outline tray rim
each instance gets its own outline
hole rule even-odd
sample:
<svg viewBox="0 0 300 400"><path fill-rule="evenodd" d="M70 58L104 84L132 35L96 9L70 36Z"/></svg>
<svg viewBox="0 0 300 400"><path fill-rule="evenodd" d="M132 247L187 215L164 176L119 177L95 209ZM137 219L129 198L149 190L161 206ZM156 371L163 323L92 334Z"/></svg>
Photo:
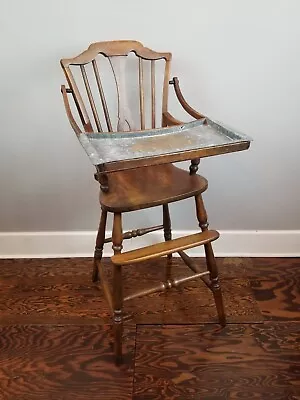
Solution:
<svg viewBox="0 0 300 400"><path fill-rule="evenodd" d="M200 119L184 123L180 125L170 126L158 128L123 132L122 131L108 132L104 132L82 133L90 139L102 140L105 139L111 139L115 140L134 137L136 138L151 137L159 135L164 135L177 133L196 128L203 125L214 126L219 130L223 131L223 134L228 133L229 138L231 135L238 136L236 140L243 139L251 141L254 140L249 136L240 132L233 128L220 122L207 117L205 117Z"/></svg>
<svg viewBox="0 0 300 400"><path fill-rule="evenodd" d="M250 144L253 139L249 136L232 129L222 123L218 122L207 117L180 125L168 127L144 130L126 132L100 133L81 133L78 138L89 157L91 162L97 169L98 173L113 172L146 166L185 161L195 158L201 158L233 152L245 150L249 148ZM104 161L99 164L99 154L93 144L93 140L100 140L111 139L115 140L132 137L132 135L139 138L148 137L153 137L157 135L161 135L161 131L166 132L163 134L172 134L181 132L198 127L204 124L214 126L219 132L232 140L231 142L225 144L209 146L195 149L183 150L179 150L157 155L144 156L120 160Z"/></svg>

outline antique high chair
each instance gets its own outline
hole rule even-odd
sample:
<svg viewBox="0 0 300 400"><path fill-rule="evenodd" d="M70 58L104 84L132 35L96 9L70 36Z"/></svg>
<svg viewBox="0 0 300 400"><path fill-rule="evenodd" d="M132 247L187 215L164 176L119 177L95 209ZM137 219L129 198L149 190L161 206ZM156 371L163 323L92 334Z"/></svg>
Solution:
<svg viewBox="0 0 300 400"><path fill-rule="evenodd" d="M217 267L211 243L219 237L218 231L208 229L207 217L201 194L207 189L207 179L197 174L200 158L211 155L243 150L249 147L249 141L227 133L225 143L198 143L196 136L192 137L190 132L211 129L204 135L209 139L210 132L220 133L221 127L189 106L182 95L177 77L170 80L171 54L156 52L145 47L138 41L113 41L93 43L87 50L75 57L60 61L68 83L68 87L61 87L66 112L71 125L96 168L95 177L100 184L100 195L101 215L94 255L93 281L100 279L113 317L116 361L120 362L122 358L122 344L123 302L130 299L175 287L192 279L200 278L213 293L220 324L224 326L226 322ZM167 256L171 264L172 253L178 252L187 266L193 271L193 275L180 279L169 279L148 290L123 297L122 284L122 266L163 256ZM172 240L171 231L171 220L167 204L194 196L198 222L201 232ZM122 213L148 208L162 205L162 225L122 233ZM163 228L165 241L132 251L122 253L124 239L134 238ZM168 110L169 85L173 85L178 100L185 111L196 120L186 125L172 116ZM111 242L114 253L112 258L113 268L113 287L111 291L105 277L101 262L103 247L106 242ZM202 271L183 250L204 244L207 271ZM112 238L105 238L107 212L113 213ZM184 171L171 163L184 160L192 160L188 171ZM103 76L111 73L109 86L105 87ZM72 107L78 110L77 122L72 112ZM158 73L162 64L163 79L159 80ZM114 92L116 96L116 107L111 106ZM71 106L68 98L70 93L74 102ZM185 145L196 142L190 149ZM104 154L103 159L99 158L99 152ZM161 102L157 100L162 93ZM132 88L136 82L136 91ZM134 113L136 104L138 113Z"/></svg>

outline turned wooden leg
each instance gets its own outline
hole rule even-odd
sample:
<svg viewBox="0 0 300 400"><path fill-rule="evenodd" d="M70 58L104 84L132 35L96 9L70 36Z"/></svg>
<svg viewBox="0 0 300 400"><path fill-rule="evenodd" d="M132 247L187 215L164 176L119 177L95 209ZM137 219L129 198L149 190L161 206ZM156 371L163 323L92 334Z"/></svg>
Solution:
<svg viewBox="0 0 300 400"><path fill-rule="evenodd" d="M114 264L113 277L113 308L114 340L114 347L116 364L119 365L122 361L122 345L123 323L123 301L122 278L122 267ZM122 233L122 224L121 213L115 213L114 216L112 236L113 247L114 254L120 253L122 249L122 242L123 238Z"/></svg>
<svg viewBox="0 0 300 400"><path fill-rule="evenodd" d="M165 241L168 241L172 239L171 226L171 222L169 208L168 204L164 204L163 207L163 217L164 235ZM172 254L170 254L167 256L170 261L172 257Z"/></svg>
<svg viewBox="0 0 300 400"><path fill-rule="evenodd" d="M219 282L218 274L218 270L213 251L211 243L207 243L209 244L204 245L206 257L207 268L210 273L211 288L213 293L218 315L219 321L222 326L226 326L226 320L224 308L221 288ZM201 194L195 196L197 216L199 226L203 232L208 229L207 216L203 201Z"/></svg>
<svg viewBox="0 0 300 400"><path fill-rule="evenodd" d="M199 164L200 162L200 158L195 159L191 160L191 163L189 168L190 172L190 175L195 175L197 173Z"/></svg>
<svg viewBox="0 0 300 400"><path fill-rule="evenodd" d="M101 266L101 262L105 237L105 233L107 216L107 211L102 210L101 214L99 227L97 236L96 240L96 244L94 254L94 263L92 277L92 281L95 282L99 280L99 269Z"/></svg>

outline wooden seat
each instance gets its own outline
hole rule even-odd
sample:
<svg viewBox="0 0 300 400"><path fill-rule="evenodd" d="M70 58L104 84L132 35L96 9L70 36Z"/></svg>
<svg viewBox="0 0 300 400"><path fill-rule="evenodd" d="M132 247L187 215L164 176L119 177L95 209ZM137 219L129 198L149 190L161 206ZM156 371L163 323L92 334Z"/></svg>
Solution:
<svg viewBox="0 0 300 400"><path fill-rule="evenodd" d="M208 184L206 179L199 175L191 175L187 172L171 164L161 165L117 172L109 174L108 179L108 183L110 189L108 193L100 192L100 202L103 210L113 212L124 212L156 206L180 200L200 194L206 190Z"/></svg>
<svg viewBox="0 0 300 400"><path fill-rule="evenodd" d="M96 166L96 178L100 185L100 196L101 214L94 255L94 266L92 278L94 282L100 280L113 317L116 363L122 362L123 301L170 288L197 278L201 279L213 293L221 326L226 323L221 290L218 278L218 272L211 243L219 237L218 232L208 230L207 217L201 194L207 189L207 180L197 174L200 158L191 160L189 171L185 171L171 164L172 158L155 159L155 165L146 166L149 159L146 154L142 160L146 162L135 169L122 170L122 168L111 170L103 163ZM93 43L87 50L75 57L61 60L61 64L69 87L62 85L61 89L66 112L70 123L79 140L93 133L109 133L142 130L179 125L184 124L169 113L168 107L169 85L174 87L176 97L187 114L195 119L204 119L203 115L192 108L183 97L176 77L170 81L171 53L154 51L145 47L138 41L118 41ZM168 269L170 273L172 252L177 252L193 274L180 279L169 279L157 286L123 298L122 265L131 265L135 267L137 262L166 255L168 259ZM200 228L199 233L172 240L171 221L168 203L186 199L193 196L195 202L197 222ZM150 227L123 232L122 225L122 213L152 207L162 205L162 224ZM140 236L163 228L165 242L128 252L122 253L124 240ZM101 262L104 244L112 241L113 255L113 287L111 291L103 270ZM207 267L207 271L201 271L183 250L200 245L204 245ZM108 211L113 213L112 237L105 237ZM110 108L112 96L116 93L116 115ZM132 70L136 61L137 78L134 73L126 74L126 65ZM69 98L73 99L73 106L78 112L78 119L74 116ZM112 74L107 86L103 83L109 70ZM163 63L163 69L156 67L158 63ZM109 89L109 103L105 94ZM159 71L163 71L163 76L158 78ZM138 98L133 100L135 92ZM114 151L112 142L110 151ZM132 87L137 84L137 91ZM136 107L138 112L133 112Z"/></svg>

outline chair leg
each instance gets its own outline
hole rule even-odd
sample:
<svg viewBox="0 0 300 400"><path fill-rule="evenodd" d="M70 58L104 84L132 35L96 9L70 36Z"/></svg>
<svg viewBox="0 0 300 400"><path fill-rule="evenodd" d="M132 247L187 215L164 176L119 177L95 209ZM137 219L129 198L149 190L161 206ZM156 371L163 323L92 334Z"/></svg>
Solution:
<svg viewBox="0 0 300 400"><path fill-rule="evenodd" d="M94 263L92 275L92 281L95 282L99 281L99 269L102 257L105 237L105 233L107 216L107 211L102 210L101 214L100 221L96 242L94 254Z"/></svg>
<svg viewBox="0 0 300 400"><path fill-rule="evenodd" d="M113 276L113 305L114 309L113 313L114 335L114 343L115 361L118 366L122 361L122 345L123 323L123 301L122 278L122 267L120 266L114 265ZM123 247L122 244L123 239L122 232L122 222L121 213L115 213L114 216L112 236L113 247L114 254L120 253Z"/></svg>
<svg viewBox="0 0 300 400"><path fill-rule="evenodd" d="M219 322L222 326L226 326L226 319L223 301L221 288L219 282L218 274L218 270L213 251L211 243L207 243L209 244L204 245L205 249L207 268L210 273L211 288L212 290L218 314ZM197 217L200 229L205 232L208 228L207 215L201 194L195 196Z"/></svg>
<svg viewBox="0 0 300 400"><path fill-rule="evenodd" d="M168 204L163 204L163 219L164 233L164 237L165 241L168 241L172 239L171 224L171 220L170 215L169 208ZM167 255L166 274L165 279L166 277L166 281L170 279L171 279L172 263L172 254L168 254L170 255Z"/></svg>
<svg viewBox="0 0 300 400"><path fill-rule="evenodd" d="M164 235L165 241L168 241L172 239L171 224L171 220L170 215L169 208L168 204L164 204L163 207L163 217ZM172 258L172 254L169 254L168 257L170 259Z"/></svg>

